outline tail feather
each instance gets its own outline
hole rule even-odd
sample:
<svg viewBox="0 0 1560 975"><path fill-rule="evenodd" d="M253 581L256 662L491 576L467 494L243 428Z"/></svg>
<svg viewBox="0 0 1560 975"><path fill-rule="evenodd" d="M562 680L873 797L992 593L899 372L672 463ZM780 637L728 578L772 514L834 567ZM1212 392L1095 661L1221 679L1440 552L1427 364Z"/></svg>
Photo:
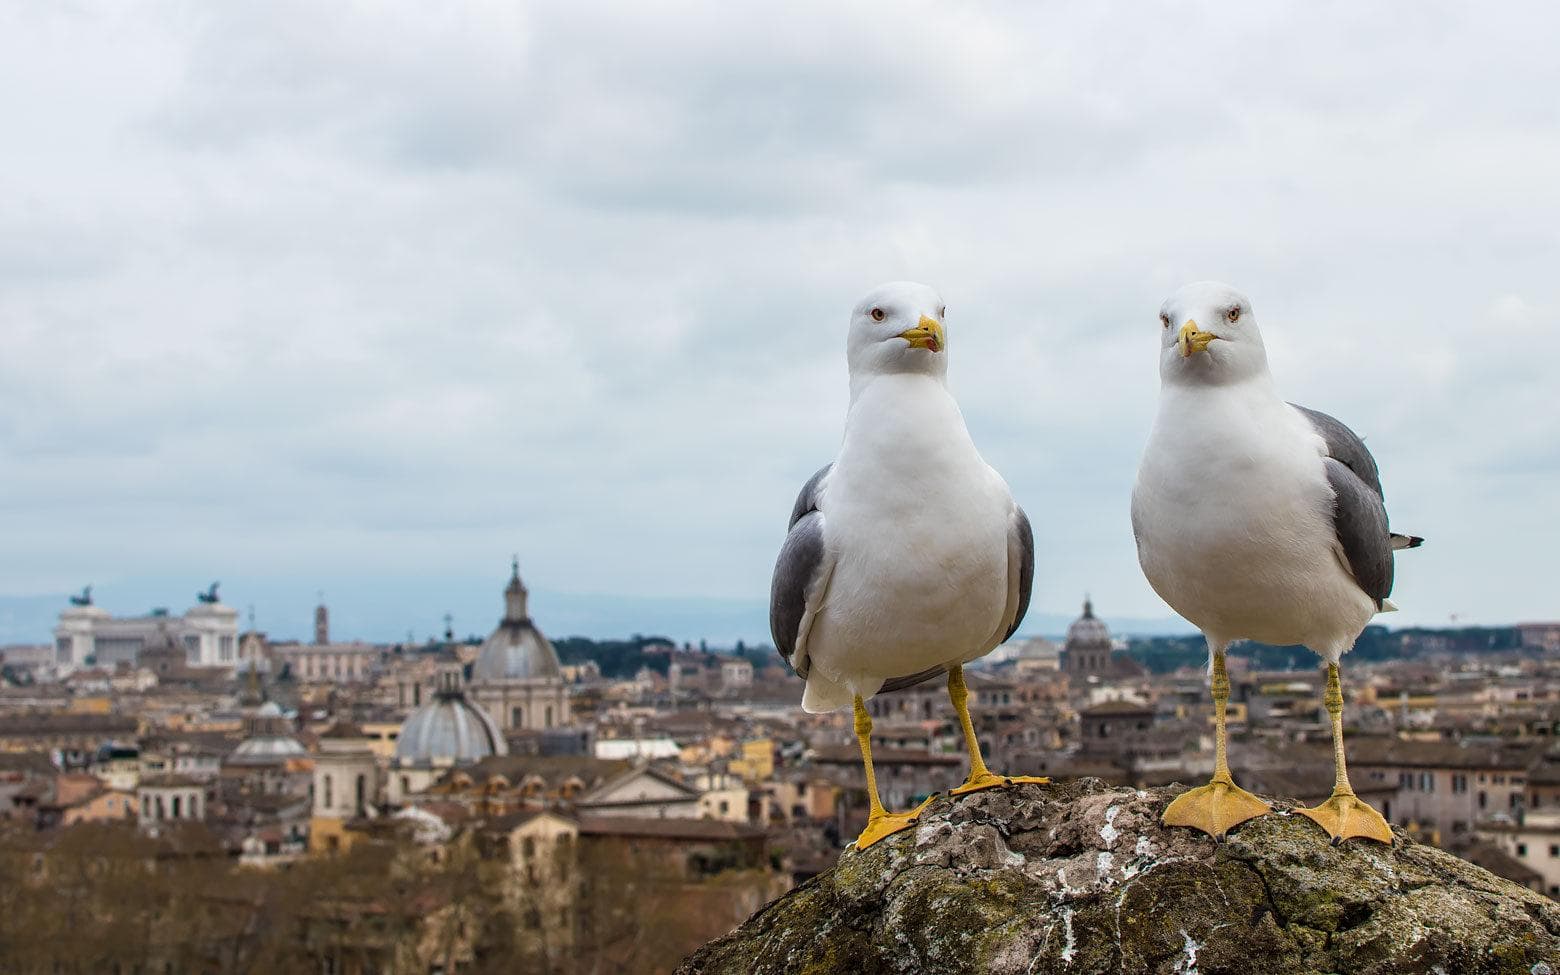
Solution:
<svg viewBox="0 0 1560 975"><path fill-rule="evenodd" d="M1423 544L1424 538L1418 536L1406 535L1395 533L1391 533L1392 549L1397 550L1416 548Z"/></svg>

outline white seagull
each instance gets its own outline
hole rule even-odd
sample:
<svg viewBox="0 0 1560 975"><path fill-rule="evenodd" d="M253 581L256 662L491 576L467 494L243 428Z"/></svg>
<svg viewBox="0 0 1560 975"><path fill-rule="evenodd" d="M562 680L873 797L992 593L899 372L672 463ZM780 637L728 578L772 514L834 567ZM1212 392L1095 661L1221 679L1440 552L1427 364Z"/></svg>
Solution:
<svg viewBox="0 0 1560 975"><path fill-rule="evenodd" d="M946 383L947 359L943 302L934 290L921 284L895 282L872 290L852 312L847 341L851 396L842 446L835 460L807 481L795 503L772 583L770 619L776 647L806 684L801 706L813 714L853 706L868 788L869 822L857 842L858 850L913 824L919 811L888 813L880 803L871 761L871 721L863 702L880 692L908 686L947 671L950 699L960 718L970 757L971 773L958 793L1042 778L997 776L986 769L967 709L962 664L988 654L1014 632L1027 611L1033 575L1033 538L1028 520L1001 477L978 454Z"/></svg>
<svg viewBox="0 0 1560 975"><path fill-rule="evenodd" d="M1327 660L1328 682L1324 703L1331 716L1336 782L1331 799L1316 808L1298 810L1324 827L1336 842L1355 835L1390 843L1393 835L1382 816L1355 796L1349 784L1344 754L1338 662L1377 612L1390 611L1395 549L1417 546L1423 539L1390 533L1376 463L1360 438L1333 417L1285 402L1276 391L1249 298L1227 285L1204 282L1180 288L1160 308L1160 403L1132 496L1132 519L1141 566L1152 587L1174 610L1201 629L1210 647L1216 722L1215 770L1210 784L1185 793L1169 805L1162 820L1168 825L1193 826L1220 838L1232 826L1268 811L1267 804L1234 784L1225 757L1226 648L1236 640L1251 639L1275 645L1303 644Z"/></svg>

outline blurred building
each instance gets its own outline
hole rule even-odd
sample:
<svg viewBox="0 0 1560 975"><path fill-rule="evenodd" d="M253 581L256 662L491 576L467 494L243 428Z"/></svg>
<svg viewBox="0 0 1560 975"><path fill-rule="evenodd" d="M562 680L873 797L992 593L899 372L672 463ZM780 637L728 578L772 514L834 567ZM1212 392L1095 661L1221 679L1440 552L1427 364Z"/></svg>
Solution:
<svg viewBox="0 0 1560 975"><path fill-rule="evenodd" d="M115 617L92 603L89 588L61 612L55 631L55 665L65 671L92 665L111 667L119 663L138 664L143 650L171 640L183 653L186 665L193 667L233 669L238 659L238 610L219 602L216 584L199 596L197 604L178 617L158 608L145 616Z"/></svg>
<svg viewBox="0 0 1560 975"><path fill-rule="evenodd" d="M512 576L504 592L505 614L495 630L483 644L473 667L470 694L473 700L495 718L502 730L545 730L570 723L569 699L556 651L529 616L527 591L520 579L517 559L512 568Z"/></svg>

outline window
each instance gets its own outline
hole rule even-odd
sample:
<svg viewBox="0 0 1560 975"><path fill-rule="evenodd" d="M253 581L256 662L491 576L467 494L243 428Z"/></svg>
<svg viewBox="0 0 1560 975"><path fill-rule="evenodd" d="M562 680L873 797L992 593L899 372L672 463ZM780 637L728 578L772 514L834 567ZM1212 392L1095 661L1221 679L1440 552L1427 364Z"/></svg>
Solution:
<svg viewBox="0 0 1560 975"><path fill-rule="evenodd" d="M1516 855L1519 857L1525 857L1527 854L1527 847L1525 843L1518 843L1516 846Z"/></svg>
<svg viewBox="0 0 1560 975"><path fill-rule="evenodd" d="M1555 858L1560 857L1560 844L1551 844L1549 847L1549 854L1551 858Z"/></svg>
<svg viewBox="0 0 1560 975"><path fill-rule="evenodd" d="M523 708L519 706L514 706L511 711L511 727L520 728L524 726L524 719Z"/></svg>
<svg viewBox="0 0 1560 975"><path fill-rule="evenodd" d="M549 729L553 727L553 708L549 705L545 707L544 716L544 726Z"/></svg>
<svg viewBox="0 0 1560 975"><path fill-rule="evenodd" d="M175 819L181 818L181 797L176 795L171 798L171 817Z"/></svg>
<svg viewBox="0 0 1560 975"><path fill-rule="evenodd" d="M1479 809L1483 810L1487 808L1488 798L1486 791L1480 790L1477 795L1477 804Z"/></svg>
<svg viewBox="0 0 1560 975"><path fill-rule="evenodd" d="M328 809L334 805L333 783L333 779L331 775L327 774L323 776L324 807Z"/></svg>
<svg viewBox="0 0 1560 975"><path fill-rule="evenodd" d="M1469 787L1466 774L1454 774L1452 777L1452 792L1456 794L1465 793Z"/></svg>

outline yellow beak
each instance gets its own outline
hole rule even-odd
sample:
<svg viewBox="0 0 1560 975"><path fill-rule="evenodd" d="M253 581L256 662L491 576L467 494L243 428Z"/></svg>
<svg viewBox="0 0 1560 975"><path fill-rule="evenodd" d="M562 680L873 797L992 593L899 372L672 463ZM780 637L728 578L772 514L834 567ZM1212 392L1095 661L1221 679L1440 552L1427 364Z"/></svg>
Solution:
<svg viewBox="0 0 1560 975"><path fill-rule="evenodd" d="M1203 352L1217 336L1212 333L1201 331L1197 328L1195 321L1189 319L1184 323L1179 332L1177 340L1177 346L1183 358L1189 357L1195 353Z"/></svg>
<svg viewBox="0 0 1560 975"><path fill-rule="evenodd" d="M941 323L923 314L919 320L917 326L900 333L899 337L907 340L912 348L919 348L928 349L933 352L939 352L944 346L944 332Z"/></svg>

